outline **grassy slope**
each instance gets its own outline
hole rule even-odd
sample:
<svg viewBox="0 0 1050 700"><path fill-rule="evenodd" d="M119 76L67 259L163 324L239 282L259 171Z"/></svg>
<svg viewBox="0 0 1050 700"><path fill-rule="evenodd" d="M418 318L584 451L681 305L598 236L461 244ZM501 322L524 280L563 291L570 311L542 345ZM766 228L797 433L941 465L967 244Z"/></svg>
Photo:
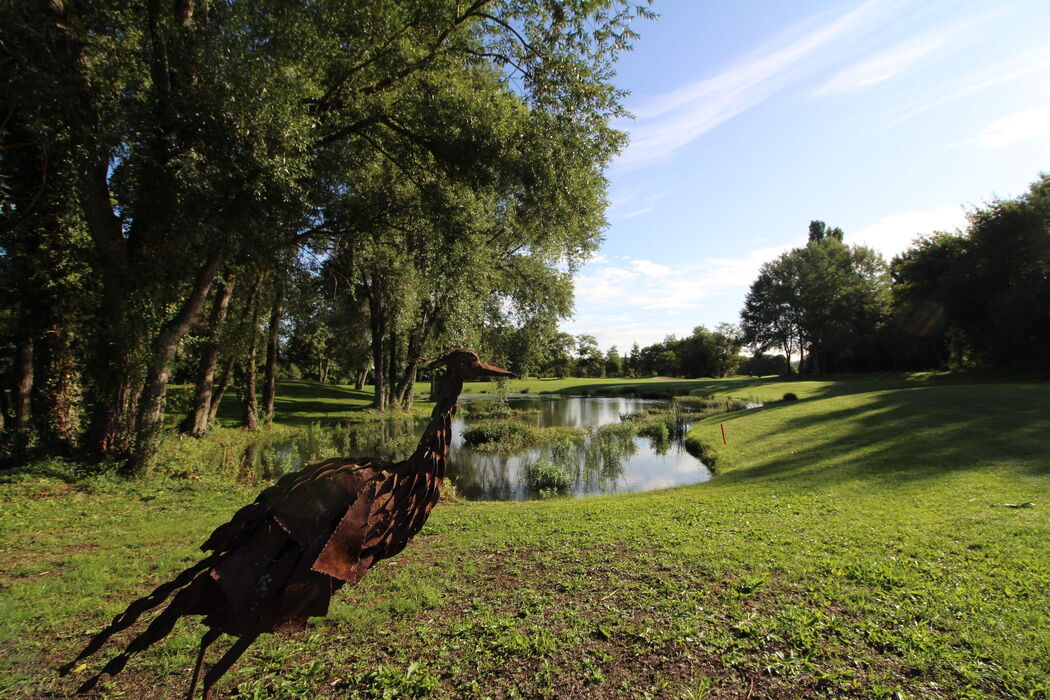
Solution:
<svg viewBox="0 0 1050 700"><path fill-rule="evenodd" d="M223 692L249 697L448 694L594 696L743 697L1048 697L1050 658L1050 517L1049 385L1043 384L958 384L936 380L912 382L876 379L840 382L710 381L689 387L697 392L773 398L792 390L802 399L711 419L693 428L694 437L719 444L719 476L708 484L644 494L549 502L440 506L407 552L377 566L361 584L340 594L330 616L301 633L261 640L224 682ZM0 490L0 548L7 552L0 577L0 695L17 697L70 687L48 671L129 600L195 559L194 545L252 494L249 489L209 480L159 478L119 485L26 477ZM147 686L168 697L183 689L199 626L183 623L170 641L134 661L113 688L137 698ZM724 423L730 444L722 446L718 423Z"/></svg>

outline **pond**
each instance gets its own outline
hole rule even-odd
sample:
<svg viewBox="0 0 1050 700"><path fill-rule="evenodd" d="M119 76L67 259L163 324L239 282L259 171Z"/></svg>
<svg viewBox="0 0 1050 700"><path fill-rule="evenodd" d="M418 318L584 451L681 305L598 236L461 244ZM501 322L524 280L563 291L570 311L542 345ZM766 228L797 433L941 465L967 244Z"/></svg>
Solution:
<svg viewBox="0 0 1050 700"><path fill-rule="evenodd" d="M472 409L482 409L492 398L465 396L460 399L460 409L454 422L447 474L454 482L458 496L471 500L525 500L558 495L583 495L641 491L702 482L711 479L710 469L686 451L680 440L668 439L666 435L653 438L633 435L630 430L616 429L623 416L636 415L667 406L669 402L625 397L510 396L507 401L519 420L540 427L560 426L577 429L575 436L565 436L542 446L518 450L507 454L464 445L464 431L477 421L471 417ZM314 461L335 456L374 456L386 459L402 459L412 452L427 421L421 419L329 428L311 425L289 442L259 443L245 453L242 469L245 477L270 479ZM553 466L564 477L557 488L545 488L533 477L537 470Z"/></svg>

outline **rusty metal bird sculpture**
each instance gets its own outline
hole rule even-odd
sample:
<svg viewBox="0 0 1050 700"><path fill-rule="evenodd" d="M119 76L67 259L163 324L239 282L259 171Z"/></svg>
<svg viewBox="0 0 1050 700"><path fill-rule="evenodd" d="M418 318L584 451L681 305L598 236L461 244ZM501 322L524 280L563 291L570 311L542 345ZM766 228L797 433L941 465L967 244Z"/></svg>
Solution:
<svg viewBox="0 0 1050 700"><path fill-rule="evenodd" d="M376 561L397 555L423 526L439 497L445 471L453 419L464 380L487 376L513 376L510 372L481 362L473 352L461 349L448 352L430 364L427 369L447 368L437 383L436 407L417 448L408 459L394 463L367 458L333 459L309 465L297 473L286 475L213 532L200 549L210 554L146 596L134 602L91 640L76 659L59 670L67 674L77 663L97 652L113 635L131 626L145 613L171 599L165 609L115 657L77 689L80 693L92 691L103 675L119 674L130 658L168 635L181 616L202 614L205 627L190 685L189 698L195 694L206 649L224 632L239 638L204 675L203 696L210 699L211 689L261 633L304 627L308 617L326 616L332 595L345 583L356 584Z"/></svg>

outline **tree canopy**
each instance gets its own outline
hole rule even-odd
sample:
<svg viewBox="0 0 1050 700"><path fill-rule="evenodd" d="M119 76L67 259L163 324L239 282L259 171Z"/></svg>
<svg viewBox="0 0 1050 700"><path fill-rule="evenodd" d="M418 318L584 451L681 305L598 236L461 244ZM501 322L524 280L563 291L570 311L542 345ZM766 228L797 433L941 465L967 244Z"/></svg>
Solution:
<svg viewBox="0 0 1050 700"><path fill-rule="evenodd" d="M870 365L872 345L889 310L889 276L886 264L879 254L866 247L845 245L841 229L828 229L821 220L810 223L809 242L762 266L759 276L750 287L740 316L744 342L761 352L774 347L789 353L799 351L803 368L816 373L864 368Z"/></svg>
<svg viewBox="0 0 1050 700"><path fill-rule="evenodd" d="M155 449L169 381L189 350L201 354L200 381L215 381L218 396L231 374L239 385L254 382L255 355L278 345L285 298L304 286L295 276L319 276L329 313L353 313L367 331L380 408L407 405L419 357L440 344L478 338L489 321L549 335L572 304L565 278L596 248L605 224L605 166L625 141L608 120L624 114L611 79L614 59L634 40L633 20L651 15L646 4L582 0L382 0L370 4L137 0L133 2L5 4L0 17L0 80L3 261L13 310L5 333L17 377L18 431L28 436L30 414L47 417L33 439L62 444L97 459L128 458L132 470L147 465ZM62 269L82 290L49 313L39 313L53 279L14 280L17 270ZM329 341L297 333L299 353ZM34 395L41 406L65 406L62 420L49 408L29 410ZM68 387L33 381L37 377L64 377ZM300 304L291 310L296 319L318 313Z"/></svg>

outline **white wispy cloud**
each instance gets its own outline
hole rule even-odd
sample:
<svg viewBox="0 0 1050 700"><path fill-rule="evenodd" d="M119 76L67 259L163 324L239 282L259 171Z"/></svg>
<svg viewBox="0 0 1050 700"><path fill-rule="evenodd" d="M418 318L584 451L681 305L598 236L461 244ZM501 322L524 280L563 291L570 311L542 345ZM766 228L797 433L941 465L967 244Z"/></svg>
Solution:
<svg viewBox="0 0 1050 700"><path fill-rule="evenodd" d="M1050 105L1021 111L1001 118L985 127L976 138L953 144L957 146L977 143L986 148L997 148L1009 146L1024 141L1050 136Z"/></svg>
<svg viewBox="0 0 1050 700"><path fill-rule="evenodd" d="M702 301L727 289L750 285L762 263L776 256L786 248L782 246L753 251L747 257L731 258L708 258L692 263L672 266L641 259L631 259L621 264L588 265L576 278L576 297L580 305L615 309L620 312L630 309L645 312L665 312L693 308Z"/></svg>
<svg viewBox="0 0 1050 700"><path fill-rule="evenodd" d="M887 260L908 248L915 238L938 231L951 231L962 228L966 225L965 209L956 205L917 210L884 216L874 223L858 230L847 232L846 242L868 246L882 253Z"/></svg>
<svg viewBox="0 0 1050 700"><path fill-rule="evenodd" d="M867 0L850 11L816 28L810 27L804 32L796 31L765 46L717 75L694 83L644 103L631 106L639 121L634 125L626 125L631 134L631 144L618 161L620 167L629 167L661 157L693 141L716 126L758 104L815 70L816 66L806 65L816 52L830 44L880 21L901 4L900 0Z"/></svg>
<svg viewBox="0 0 1050 700"><path fill-rule="evenodd" d="M955 87L949 92L936 98L911 107L891 120L887 126L895 126L942 105L989 88L1008 83L1026 77L1043 74L1041 78L1042 82L1050 82L1050 49L1039 49L1009 59L968 77L963 84Z"/></svg>
<svg viewBox="0 0 1050 700"><path fill-rule="evenodd" d="M627 220L641 216L642 216L652 211L653 207L651 206L647 206L629 211L622 214L614 215L615 219L620 221Z"/></svg>
<svg viewBox="0 0 1050 700"><path fill-rule="evenodd" d="M826 82L813 90L811 96L816 97L834 94L858 91L886 81L904 72L929 55L947 44L961 33L975 24L979 20L970 20L950 28L926 33L899 43L837 73Z"/></svg>

